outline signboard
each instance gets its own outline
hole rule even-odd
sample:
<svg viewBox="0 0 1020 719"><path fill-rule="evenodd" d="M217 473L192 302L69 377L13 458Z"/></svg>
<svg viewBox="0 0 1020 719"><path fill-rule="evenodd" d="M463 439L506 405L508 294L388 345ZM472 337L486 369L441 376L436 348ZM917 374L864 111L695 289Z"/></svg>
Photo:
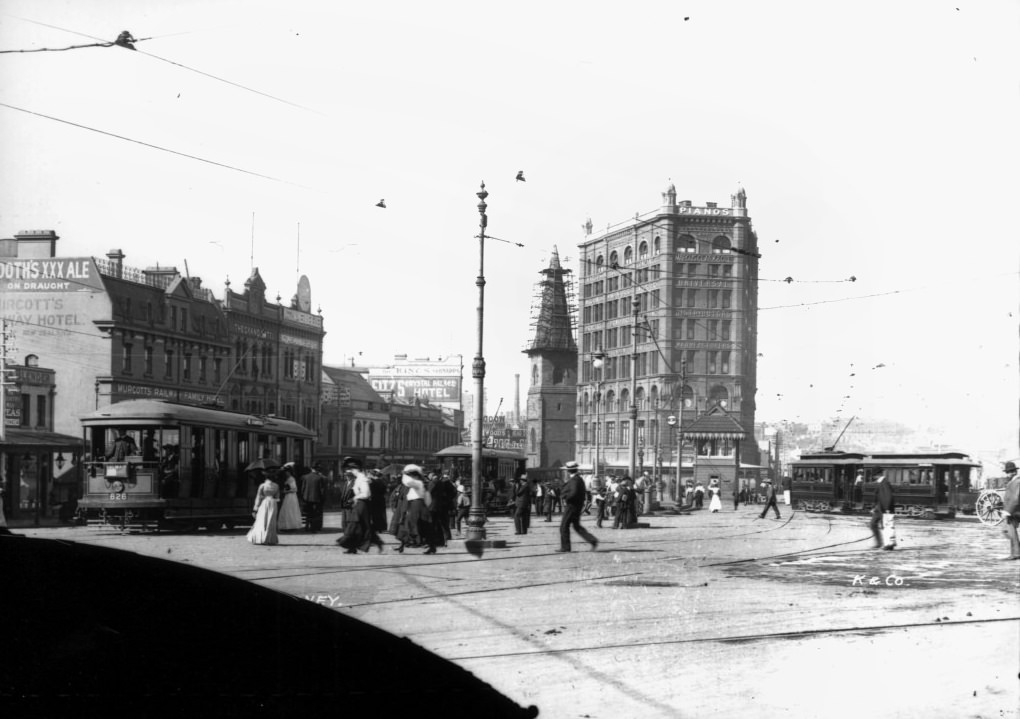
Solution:
<svg viewBox="0 0 1020 719"><path fill-rule="evenodd" d="M458 355L455 362L418 360L398 363L388 367L373 367L368 369L368 380L373 389L384 396L391 395L402 401L410 402L416 399L427 400L429 404L461 409L461 396L462 374L461 360Z"/></svg>
<svg viewBox="0 0 1020 719"><path fill-rule="evenodd" d="M15 387L8 386L3 388L5 392L4 419L4 425L8 427L19 427L21 424L21 396L19 390Z"/></svg>

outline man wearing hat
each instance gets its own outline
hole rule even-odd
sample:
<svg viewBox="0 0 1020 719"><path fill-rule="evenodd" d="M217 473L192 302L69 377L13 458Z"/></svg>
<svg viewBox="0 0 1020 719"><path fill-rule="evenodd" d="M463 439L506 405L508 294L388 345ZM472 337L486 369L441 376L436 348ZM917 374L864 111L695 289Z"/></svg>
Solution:
<svg viewBox="0 0 1020 719"><path fill-rule="evenodd" d="M883 468L873 468L872 473L872 480L876 483L873 510L870 525L875 541L875 548L882 548L886 550L891 550L896 546L893 521L895 506L892 487L885 479Z"/></svg>
<svg viewBox="0 0 1020 719"><path fill-rule="evenodd" d="M320 472L322 466L317 461L309 471L300 478L300 492L307 520L307 531L314 533L320 531L323 525L323 513L325 497L325 479Z"/></svg>
<svg viewBox="0 0 1020 719"><path fill-rule="evenodd" d="M340 494L341 520L341 528L345 529L354 518L354 488L356 476L354 472L362 470L362 462L354 457L346 456L341 460L341 475L344 481Z"/></svg>
<svg viewBox="0 0 1020 719"><path fill-rule="evenodd" d="M775 511L776 519L782 518L777 506L776 492L771 480L767 477L762 480L762 490L766 499L766 503L764 508L758 518L764 519L770 507Z"/></svg>
<svg viewBox="0 0 1020 719"><path fill-rule="evenodd" d="M1007 560L1020 560L1020 538L1018 538L1018 525L1020 525L1020 478L1017 474L1017 468L1015 462L1007 461L1003 467L1009 481L1005 488L1003 497L1004 501L1005 530L1010 542L1010 555Z"/></svg>
<svg viewBox="0 0 1020 719"><path fill-rule="evenodd" d="M592 552L598 547L598 540L580 525L580 520L585 497L585 486L579 472L579 464L575 461L568 461L565 465L569 476L561 489L561 494L563 502L563 514L560 526L560 535L561 547L554 551L559 552L571 552L570 531L571 527L584 539L590 543Z"/></svg>
<svg viewBox="0 0 1020 719"><path fill-rule="evenodd" d="M530 525L531 503L531 486L525 473L514 480L511 489L511 494L514 504L515 535L526 535Z"/></svg>

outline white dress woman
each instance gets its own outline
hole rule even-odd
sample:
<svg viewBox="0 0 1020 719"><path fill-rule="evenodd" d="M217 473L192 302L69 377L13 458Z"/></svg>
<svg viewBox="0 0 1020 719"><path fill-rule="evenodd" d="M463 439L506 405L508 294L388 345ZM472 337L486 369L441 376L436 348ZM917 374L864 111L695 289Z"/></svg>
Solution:
<svg viewBox="0 0 1020 719"><path fill-rule="evenodd" d="M280 513L278 523L278 530L296 530L302 527L302 520L297 493L297 483L292 473L288 471L286 479L283 483L283 500L280 506Z"/></svg>
<svg viewBox="0 0 1020 719"><path fill-rule="evenodd" d="M710 497L710 502L709 506L710 512L719 512L722 507L720 494L722 493L717 483L713 480L708 490Z"/></svg>
<svg viewBox="0 0 1020 719"><path fill-rule="evenodd" d="M255 521L247 536L248 541L257 545L278 545L277 527L279 486L268 477L258 488L254 507L255 511Z"/></svg>

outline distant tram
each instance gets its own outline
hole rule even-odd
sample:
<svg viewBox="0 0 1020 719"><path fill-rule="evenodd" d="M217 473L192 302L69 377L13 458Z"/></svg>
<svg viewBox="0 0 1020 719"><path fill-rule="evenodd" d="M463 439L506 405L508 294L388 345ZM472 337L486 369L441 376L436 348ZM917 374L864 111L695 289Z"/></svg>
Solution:
<svg viewBox="0 0 1020 719"><path fill-rule="evenodd" d="M272 459L279 463L294 461L299 468L310 459L313 433L293 421L145 399L116 403L81 417L85 442L83 499L79 503L79 513L91 525L110 525L123 529L169 529L228 528L251 523L257 482L245 469L257 459Z"/></svg>
<svg viewBox="0 0 1020 719"><path fill-rule="evenodd" d="M512 450L489 448L483 448L481 478L485 488L485 506L487 515L501 514L509 511L510 497L510 482L526 472L526 458L523 452ZM473 448L468 445L455 445L439 451L433 456L443 472L448 472L452 478L460 477L469 486L472 478Z"/></svg>
<svg viewBox="0 0 1020 719"><path fill-rule="evenodd" d="M957 452L922 454L869 454L829 451L803 454L800 459L789 463L792 475L791 500L795 509L812 512L862 513L871 511L875 490L875 470L881 468L893 489L897 514L920 518L953 517L958 512L973 515L979 492L973 489L977 479L976 472L980 465L964 454ZM863 481L856 481L859 474Z"/></svg>

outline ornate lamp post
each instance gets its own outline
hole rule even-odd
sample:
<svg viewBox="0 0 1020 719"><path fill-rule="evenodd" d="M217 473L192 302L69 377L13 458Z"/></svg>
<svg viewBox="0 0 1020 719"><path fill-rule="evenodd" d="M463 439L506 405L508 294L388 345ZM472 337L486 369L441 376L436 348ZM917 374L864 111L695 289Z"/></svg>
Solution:
<svg viewBox="0 0 1020 719"><path fill-rule="evenodd" d="M484 417L484 391L485 361L483 355L484 290L485 283L484 270L485 231L487 226L486 201L488 194L482 181L480 191L476 193L480 201L477 206L480 216L480 229L479 240L480 258L479 273L475 283L478 288L479 300L477 311L477 331L478 349L472 365L472 376L475 381L475 415L472 427L472 496L467 523L466 538L468 542L485 540L486 535L484 527L486 520L483 502L483 441L482 437Z"/></svg>

